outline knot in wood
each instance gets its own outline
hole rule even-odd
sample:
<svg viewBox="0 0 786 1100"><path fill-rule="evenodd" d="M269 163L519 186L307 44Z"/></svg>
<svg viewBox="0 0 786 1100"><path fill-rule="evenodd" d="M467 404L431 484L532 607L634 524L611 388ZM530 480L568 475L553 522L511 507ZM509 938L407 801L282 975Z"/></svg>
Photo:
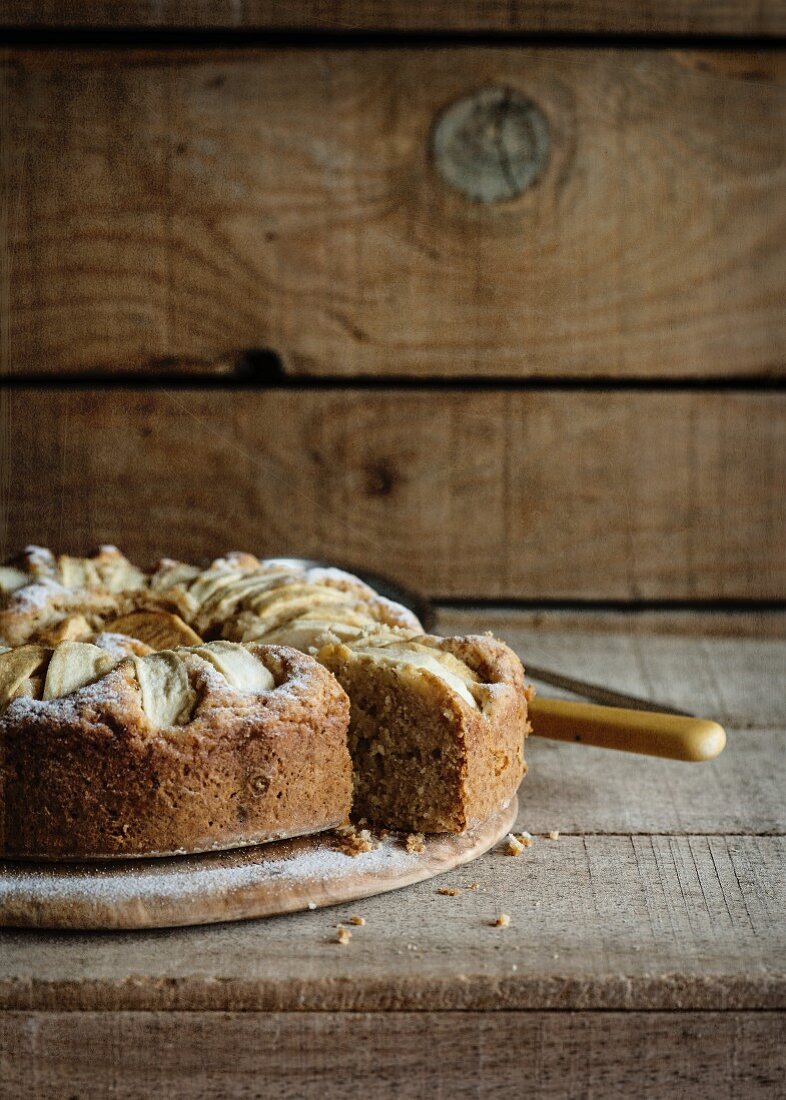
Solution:
<svg viewBox="0 0 786 1100"><path fill-rule="evenodd" d="M388 496L392 494L395 488L398 477L397 472L393 465L384 459L367 465L365 472L365 491L368 496Z"/></svg>
<svg viewBox="0 0 786 1100"><path fill-rule="evenodd" d="M484 203L496 203L517 197L539 178L548 160L549 144L548 124L544 114L534 102L515 90L501 86L481 89L461 98L446 108L437 121L432 134L432 149L437 168L444 179L470 199Z"/></svg>

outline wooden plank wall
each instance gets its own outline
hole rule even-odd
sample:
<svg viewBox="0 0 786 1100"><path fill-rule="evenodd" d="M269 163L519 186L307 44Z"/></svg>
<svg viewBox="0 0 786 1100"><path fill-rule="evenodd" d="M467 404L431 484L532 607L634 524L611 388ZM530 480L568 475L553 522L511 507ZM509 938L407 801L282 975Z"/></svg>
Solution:
<svg viewBox="0 0 786 1100"><path fill-rule="evenodd" d="M297 550L390 572L442 598L466 597L648 600L779 599L786 588L783 536L786 515L786 396L781 393L529 391L523 392L384 390L124 390L91 387L74 391L21 388L11 391L9 413L13 442L8 528L44 545L115 541L138 559L167 553L197 559L233 544L275 555Z"/></svg>
<svg viewBox="0 0 786 1100"><path fill-rule="evenodd" d="M786 30L786 11L779 0L684 0L534 0L324 0L158 0L154 5L145 0L48 0L5 0L0 15L0 26L75 27L257 29L324 31L427 31L560 32L663 33L776 35Z"/></svg>
<svg viewBox="0 0 786 1100"><path fill-rule="evenodd" d="M3 51L2 353L0 550L33 540L76 552L112 540L143 561L165 551L200 558L238 545L261 552L324 555L390 572L444 598L782 601L786 596L784 475L786 471L786 203L786 65L780 43L605 43L378 39L368 43L192 38L37 39L30 28ZM779 4L761 4L748 19L733 5L670 4L650 29L673 30L670 12L703 31L749 34L777 33ZM588 5L505 5L516 30L523 11L567 11L565 27L586 25ZM109 5L69 4L72 25L113 24ZM627 24L606 4L597 26L635 31L651 5L635 5ZM273 5L240 5L240 25L272 27ZM159 4L156 19L170 28L195 15L189 4ZM5 21L32 24L29 4L5 5ZM206 25L229 27L223 6L202 5ZM361 28L381 30L363 5L345 5ZM141 5L123 4L128 24L148 25ZM58 25L57 7L41 4L38 24ZM417 5L397 7L417 27ZM422 6L444 22L446 6Z"/></svg>
<svg viewBox="0 0 786 1100"><path fill-rule="evenodd" d="M272 349L287 374L324 377L695 378L783 376L786 359L786 207L782 195L786 160L786 70L784 55L666 49L442 48L19 51L8 61L11 294L8 370L24 373L194 370L224 373L248 350ZM440 173L453 167L467 181L478 163L491 187L525 162L529 124L514 96L532 103L545 129L539 177L518 197L496 202L475 202ZM434 155L434 128L447 107L480 91L507 88L509 99L482 107L441 159Z"/></svg>

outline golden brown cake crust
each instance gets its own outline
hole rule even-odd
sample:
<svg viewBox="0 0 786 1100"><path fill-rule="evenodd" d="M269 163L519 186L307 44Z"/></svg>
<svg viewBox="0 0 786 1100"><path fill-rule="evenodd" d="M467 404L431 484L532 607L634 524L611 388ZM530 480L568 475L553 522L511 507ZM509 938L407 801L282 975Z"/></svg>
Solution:
<svg viewBox="0 0 786 1100"><path fill-rule="evenodd" d="M189 723L178 727L154 729L142 707L131 660L125 660L97 682L55 701L16 699L0 719L0 802L2 806L0 852L11 857L55 859L111 858L202 851L241 846L327 829L346 819L351 800L351 766L346 747L348 699L333 677L307 655L283 646L248 646L274 676L275 688L263 693L236 692L203 662L188 657L189 679L198 699Z"/></svg>
<svg viewBox="0 0 786 1100"><path fill-rule="evenodd" d="M461 721L467 753L467 764L465 782L465 827L470 827L508 804L515 794L527 768L523 755L525 737L531 730L527 715L527 704L532 693L524 679L524 670L518 656L502 641L487 635L471 635L433 640L439 647L461 659L480 677L486 697L480 713L463 706Z"/></svg>

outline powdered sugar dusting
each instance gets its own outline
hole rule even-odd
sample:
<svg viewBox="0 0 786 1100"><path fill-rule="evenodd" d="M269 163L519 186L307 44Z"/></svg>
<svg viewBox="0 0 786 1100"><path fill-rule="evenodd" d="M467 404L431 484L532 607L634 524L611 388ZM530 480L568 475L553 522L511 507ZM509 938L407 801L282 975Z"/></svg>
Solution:
<svg viewBox="0 0 786 1100"><path fill-rule="evenodd" d="M117 682L111 675L114 669L109 671L92 683L82 687L71 694L48 700L35 699L30 697L18 697L11 702L5 712L9 719L44 715L53 716L63 723L83 721L85 706L104 706L109 703L117 701L119 697L115 686Z"/></svg>
<svg viewBox="0 0 786 1100"><path fill-rule="evenodd" d="M320 885L330 883L333 887L350 876L355 879L359 874L380 879L398 877L423 865L421 856L410 854L398 842L388 837L377 849L355 856L348 855L332 846L330 834L299 843L291 854L276 856L279 844L215 855L158 860L136 861L131 865L76 864L72 865L0 864L0 911L22 904L25 899L36 897L40 902L84 904L110 908L124 902L154 903L158 899L174 902L200 898L229 896L239 891L257 891L278 883L298 883L317 891Z"/></svg>
<svg viewBox="0 0 786 1100"><path fill-rule="evenodd" d="M132 655L134 651L134 646L140 644L128 635L106 631L97 635L93 640L93 644L119 660Z"/></svg>
<svg viewBox="0 0 786 1100"><path fill-rule="evenodd" d="M55 564L54 556L48 548L40 546L36 544L28 544L24 549L23 554L27 559L29 564L33 569L46 570L53 569Z"/></svg>
<svg viewBox="0 0 786 1100"><path fill-rule="evenodd" d="M42 610L48 608L52 601L67 596L71 591L54 579L47 577L42 577L34 582L17 589L12 595L11 599L14 607L20 610Z"/></svg>

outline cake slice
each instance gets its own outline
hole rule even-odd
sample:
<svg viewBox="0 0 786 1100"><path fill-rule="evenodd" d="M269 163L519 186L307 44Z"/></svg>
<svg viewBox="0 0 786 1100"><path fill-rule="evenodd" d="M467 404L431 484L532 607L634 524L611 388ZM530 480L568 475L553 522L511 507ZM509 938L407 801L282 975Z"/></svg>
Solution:
<svg viewBox="0 0 786 1100"><path fill-rule="evenodd" d="M523 745L528 728L527 703L530 696L518 657L503 643L488 636L445 638L423 635L413 638L376 635L363 640L323 646L316 655L319 662L332 672L351 699L349 745L353 766L353 815L374 825L419 832L462 832L510 803L524 774Z"/></svg>

